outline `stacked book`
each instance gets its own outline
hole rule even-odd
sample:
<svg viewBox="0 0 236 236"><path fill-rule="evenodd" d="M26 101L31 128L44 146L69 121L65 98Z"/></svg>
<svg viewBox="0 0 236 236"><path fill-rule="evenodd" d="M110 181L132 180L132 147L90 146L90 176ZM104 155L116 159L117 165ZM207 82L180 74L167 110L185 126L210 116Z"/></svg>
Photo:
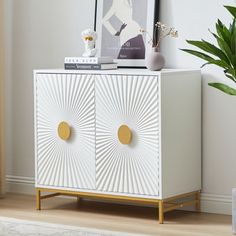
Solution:
<svg viewBox="0 0 236 236"><path fill-rule="evenodd" d="M104 70L117 69L117 63L114 63L113 58L109 57L65 57L64 64L64 68L67 70Z"/></svg>

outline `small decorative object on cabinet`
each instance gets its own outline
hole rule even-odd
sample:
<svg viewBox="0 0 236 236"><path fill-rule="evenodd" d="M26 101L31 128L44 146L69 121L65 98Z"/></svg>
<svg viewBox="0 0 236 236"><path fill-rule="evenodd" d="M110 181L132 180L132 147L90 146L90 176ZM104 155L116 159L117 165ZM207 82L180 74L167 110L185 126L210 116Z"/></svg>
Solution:
<svg viewBox="0 0 236 236"><path fill-rule="evenodd" d="M78 197L107 199L118 201L152 204L159 208L159 222L164 223L164 213L185 206L194 205L198 212L200 208L201 170L201 85L200 70L166 70L159 72L137 69L111 71L102 71L38 70L34 72L35 97L35 142L37 209L41 209L41 199L62 195L74 195ZM42 192L52 193L47 195L41 195Z"/></svg>
<svg viewBox="0 0 236 236"><path fill-rule="evenodd" d="M154 47L153 49L152 47L152 52L149 53L146 59L146 67L150 70L154 71L157 70L161 70L165 65L165 60L164 56L160 53L158 49Z"/></svg>
<svg viewBox="0 0 236 236"><path fill-rule="evenodd" d="M156 22L154 26L154 33L152 38L151 34L145 29L141 29L142 34L143 33L146 33L149 39L149 42L152 46L152 51L148 53L147 52L146 61L146 67L150 70L161 70L165 65L165 59L161 52L160 51L160 46L161 42L164 38L169 36L177 38L178 36L178 31L173 27L168 27L164 24L160 22Z"/></svg>
<svg viewBox="0 0 236 236"><path fill-rule="evenodd" d="M85 29L87 30L84 30L81 34L83 42L84 42L85 50L83 54L83 57L94 57L96 55L97 51L96 47L95 49L95 44L97 37L97 33L94 31L90 29Z"/></svg>

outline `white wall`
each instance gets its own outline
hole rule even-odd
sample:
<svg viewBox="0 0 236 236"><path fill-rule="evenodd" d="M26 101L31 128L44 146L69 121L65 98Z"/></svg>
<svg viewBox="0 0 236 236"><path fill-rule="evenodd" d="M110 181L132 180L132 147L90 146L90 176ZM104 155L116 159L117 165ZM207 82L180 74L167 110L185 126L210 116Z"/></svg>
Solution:
<svg viewBox="0 0 236 236"><path fill-rule="evenodd" d="M81 54L83 49L80 33L84 28L93 27L94 13L94 0L20 0L5 0L6 4L7 34L7 59L8 63L7 72L7 131L7 179L12 191L20 191L19 187L25 191L19 183L32 187L34 172L33 125L33 97L32 70L38 68L63 68L63 57L68 56L76 56ZM224 94L208 86L207 82L224 79L224 75L221 70L213 66L208 66L202 70L203 78L203 190L202 196L204 211L230 213L230 199L231 189L236 186L236 147L235 142L236 122L236 98ZM162 0L161 7L161 20L168 25L176 27L179 32L179 39L167 38L162 45L162 51L165 55L168 67L181 68L199 68L203 61L178 50L189 46L185 43L185 39L199 39L203 38L212 41L208 28L214 31L214 23L218 17L224 22L228 23L231 17L222 6L235 4L234 0L200 0L196 1L184 0Z"/></svg>

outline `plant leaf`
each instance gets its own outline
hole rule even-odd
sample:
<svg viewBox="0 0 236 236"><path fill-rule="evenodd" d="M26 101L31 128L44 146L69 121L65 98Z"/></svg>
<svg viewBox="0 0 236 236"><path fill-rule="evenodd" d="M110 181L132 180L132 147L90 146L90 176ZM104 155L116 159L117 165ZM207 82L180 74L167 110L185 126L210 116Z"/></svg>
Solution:
<svg viewBox="0 0 236 236"><path fill-rule="evenodd" d="M227 29L227 28L218 18L218 23L216 23L216 30L220 38L225 41L228 45L230 48L231 40L231 34L229 29Z"/></svg>
<svg viewBox="0 0 236 236"><path fill-rule="evenodd" d="M230 6L223 6L234 16L232 17L236 18L236 7Z"/></svg>
<svg viewBox="0 0 236 236"><path fill-rule="evenodd" d="M236 26L235 27L236 19L234 19L232 23L233 24L230 24L229 30L232 36L234 30Z"/></svg>
<svg viewBox="0 0 236 236"><path fill-rule="evenodd" d="M230 62L225 54L222 50L218 48L214 45L204 40L201 41L187 40L188 43L197 47L213 55L218 57L222 60L223 60L228 64L230 65Z"/></svg>
<svg viewBox="0 0 236 236"><path fill-rule="evenodd" d="M214 60L209 60L209 64L214 64L225 69L228 69L230 66L222 60L216 60L212 59Z"/></svg>
<svg viewBox="0 0 236 236"><path fill-rule="evenodd" d="M227 77L233 81L236 82L236 78L235 78L232 76L226 73L225 72L226 77Z"/></svg>
<svg viewBox="0 0 236 236"><path fill-rule="evenodd" d="M230 26L232 26L231 33L231 43L230 47L233 55L234 65L235 70L236 68L236 21L234 20L233 24Z"/></svg>
<svg viewBox="0 0 236 236"><path fill-rule="evenodd" d="M204 53L193 50L187 49L181 49L181 50L191 54L195 56L199 57L204 60L209 61L214 60L214 58L213 58L208 55Z"/></svg>
<svg viewBox="0 0 236 236"><path fill-rule="evenodd" d="M229 74L233 76L235 79L236 81L236 71L232 68L228 68L224 70L224 71L225 74Z"/></svg>
<svg viewBox="0 0 236 236"><path fill-rule="evenodd" d="M225 93L231 95L236 96L236 89L232 88L227 85L220 83L208 83L208 85L215 88L220 90Z"/></svg>
<svg viewBox="0 0 236 236"><path fill-rule="evenodd" d="M218 43L218 44L229 60L231 64L232 65L236 64L235 63L231 49L228 45L224 40L214 33L211 34L216 38L216 39Z"/></svg>
<svg viewBox="0 0 236 236"><path fill-rule="evenodd" d="M229 69L232 67L226 63L226 62L222 60L218 60L213 58L206 54L195 50L183 49L181 49L181 50L191 54L200 58L208 62L204 64L200 67L203 67L208 64L214 64L218 66L228 70Z"/></svg>

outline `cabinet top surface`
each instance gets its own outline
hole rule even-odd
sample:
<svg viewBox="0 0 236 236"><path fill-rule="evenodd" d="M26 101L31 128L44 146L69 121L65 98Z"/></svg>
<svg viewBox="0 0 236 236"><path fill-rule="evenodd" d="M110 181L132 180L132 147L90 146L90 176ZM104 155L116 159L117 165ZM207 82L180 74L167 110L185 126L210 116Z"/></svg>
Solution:
<svg viewBox="0 0 236 236"><path fill-rule="evenodd" d="M187 73L200 72L200 69L164 69L160 71L151 71L147 69L142 69L138 68L128 69L122 68L124 69L110 70L74 70L54 69L46 69L34 70L34 73L41 74L49 73L50 74L58 73L61 74L130 74L135 75L133 74L142 75L160 75L164 74L181 73Z"/></svg>

